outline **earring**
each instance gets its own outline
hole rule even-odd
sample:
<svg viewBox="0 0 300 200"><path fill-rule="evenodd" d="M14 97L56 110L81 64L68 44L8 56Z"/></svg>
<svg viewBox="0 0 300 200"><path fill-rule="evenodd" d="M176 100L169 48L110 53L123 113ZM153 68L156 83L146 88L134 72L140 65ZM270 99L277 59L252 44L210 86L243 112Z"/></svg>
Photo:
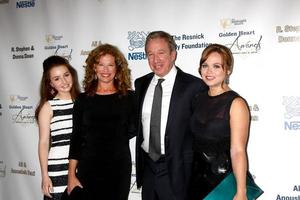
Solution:
<svg viewBox="0 0 300 200"><path fill-rule="evenodd" d="M55 90L52 88L50 92L53 96L55 94Z"/></svg>
<svg viewBox="0 0 300 200"><path fill-rule="evenodd" d="M94 80L97 80L98 78L96 74L94 76Z"/></svg>
<svg viewBox="0 0 300 200"><path fill-rule="evenodd" d="M229 76L227 76L224 82L228 85L229 83Z"/></svg>

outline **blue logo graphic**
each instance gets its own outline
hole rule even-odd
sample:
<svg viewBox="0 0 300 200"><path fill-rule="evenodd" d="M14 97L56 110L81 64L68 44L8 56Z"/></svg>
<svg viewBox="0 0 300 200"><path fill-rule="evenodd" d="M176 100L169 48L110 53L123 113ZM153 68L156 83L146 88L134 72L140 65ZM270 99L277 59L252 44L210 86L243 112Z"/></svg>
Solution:
<svg viewBox="0 0 300 200"><path fill-rule="evenodd" d="M286 119L290 119L294 117L299 117L300 115L300 97L290 96L292 97L283 97L283 104L285 107L285 111L286 111L284 115Z"/></svg>
<svg viewBox="0 0 300 200"><path fill-rule="evenodd" d="M144 31L139 32L135 31L130 32L129 30L127 39L129 40L129 44L128 48L131 52L132 51L135 49L139 48L143 48L145 45L145 43L147 35Z"/></svg>
<svg viewBox="0 0 300 200"><path fill-rule="evenodd" d="M134 52L132 53L128 53L128 60L145 60L147 57L145 53L143 52Z"/></svg>
<svg viewBox="0 0 300 200"><path fill-rule="evenodd" d="M290 120L293 118L298 117L300 117L300 97L292 96L288 97L287 96L283 97L283 104L285 107L285 111L284 115L285 119ZM284 124L284 129L287 130L300 130L300 121L294 120L292 121L285 121Z"/></svg>
<svg viewBox="0 0 300 200"><path fill-rule="evenodd" d="M16 2L16 8L26 8L35 7L35 0L30 0L32 1L20 1Z"/></svg>

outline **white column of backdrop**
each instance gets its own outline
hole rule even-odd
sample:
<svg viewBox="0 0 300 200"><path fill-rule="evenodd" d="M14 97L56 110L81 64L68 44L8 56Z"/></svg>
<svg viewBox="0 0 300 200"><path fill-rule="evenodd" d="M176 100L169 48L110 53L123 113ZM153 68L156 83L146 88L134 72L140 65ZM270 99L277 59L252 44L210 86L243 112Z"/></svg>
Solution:
<svg viewBox="0 0 300 200"><path fill-rule="evenodd" d="M232 49L235 59L234 71L230 81L231 87L247 99L251 109L252 119L250 138L248 148L250 170L256 178L256 182L261 185L265 192L260 199L265 200L283 200L300 199L300 162L298 158L299 151L300 129L299 61L300 43L300 2L295 0L240 1L236 0L229 1L183 0L150 1L142 0L93 0L89 1L77 0L32 0L28 1L14 0L0 0L0 148L0 200L20 199L29 200L37 200L42 198L40 186L41 182L37 151L38 131L33 115L38 99L39 82L42 74L42 61L51 54L66 56L78 71L80 82L83 78L83 65L89 51L100 43L111 43L118 46L125 54L132 70L132 80L150 71L143 51L145 38L149 31L164 30L174 35L178 46L177 65L185 71L198 76L197 70L200 56L203 49L208 43L219 43L227 45ZM133 184L130 196L131 200L140 199L140 195ZM134 184L135 172L133 167L132 183ZM130 145L134 147L134 139Z"/></svg>

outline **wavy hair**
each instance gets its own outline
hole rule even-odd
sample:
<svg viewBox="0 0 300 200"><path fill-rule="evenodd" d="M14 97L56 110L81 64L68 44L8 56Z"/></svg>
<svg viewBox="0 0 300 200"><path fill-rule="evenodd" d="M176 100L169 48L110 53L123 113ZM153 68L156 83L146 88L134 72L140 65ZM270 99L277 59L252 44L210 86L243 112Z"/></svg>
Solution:
<svg viewBox="0 0 300 200"><path fill-rule="evenodd" d="M95 65L99 62L100 57L108 54L114 57L115 58L116 70L116 74L113 83L117 91L120 95L126 95L128 91L132 89L131 83L131 79L130 70L128 67L128 63L126 59L123 54L117 47L110 44L102 44L97 47L91 51L86 60L85 70L85 74L83 82L83 86L85 91L87 95L91 96L95 95L97 89L98 81L95 77L96 77L95 69Z"/></svg>

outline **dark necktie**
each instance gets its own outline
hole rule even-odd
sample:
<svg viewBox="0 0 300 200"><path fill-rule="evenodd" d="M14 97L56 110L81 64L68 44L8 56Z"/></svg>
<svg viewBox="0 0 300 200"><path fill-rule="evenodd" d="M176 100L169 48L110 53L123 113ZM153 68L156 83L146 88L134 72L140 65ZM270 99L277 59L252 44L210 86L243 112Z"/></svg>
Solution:
<svg viewBox="0 0 300 200"><path fill-rule="evenodd" d="M151 112L150 127L150 131L149 150L149 155L153 161L157 161L160 158L161 154L160 130L161 126L161 114L162 94L162 88L161 83L165 80L163 79L158 79L158 82L155 88L154 93L152 108Z"/></svg>

